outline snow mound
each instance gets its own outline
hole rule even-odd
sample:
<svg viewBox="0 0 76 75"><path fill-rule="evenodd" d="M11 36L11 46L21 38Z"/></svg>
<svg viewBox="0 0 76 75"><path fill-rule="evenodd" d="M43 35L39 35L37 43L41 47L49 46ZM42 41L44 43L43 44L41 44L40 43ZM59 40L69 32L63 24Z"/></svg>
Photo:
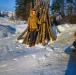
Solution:
<svg viewBox="0 0 76 75"><path fill-rule="evenodd" d="M10 35L15 34L16 29L10 26L8 26L0 25L0 37L8 37Z"/></svg>
<svg viewBox="0 0 76 75"><path fill-rule="evenodd" d="M26 29L27 25L28 24L21 24L23 25L18 25L14 28L16 28L16 33L20 33L24 31Z"/></svg>
<svg viewBox="0 0 76 75"><path fill-rule="evenodd" d="M60 25L59 24L58 29L62 32L66 30L70 27L69 24L63 24L65 25Z"/></svg>
<svg viewBox="0 0 76 75"><path fill-rule="evenodd" d="M13 21L8 18L4 18L0 17L0 24L7 25L15 25L15 22Z"/></svg>

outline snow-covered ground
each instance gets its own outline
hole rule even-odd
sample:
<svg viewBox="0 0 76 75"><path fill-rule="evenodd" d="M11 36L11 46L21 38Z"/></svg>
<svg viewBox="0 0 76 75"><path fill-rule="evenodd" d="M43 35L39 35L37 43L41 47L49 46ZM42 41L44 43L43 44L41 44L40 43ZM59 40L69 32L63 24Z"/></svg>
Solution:
<svg viewBox="0 0 76 75"><path fill-rule="evenodd" d="M71 25L65 24L67 25L61 25L57 27L60 29L61 33L59 34L58 35L57 40L52 43L52 44L50 43L45 46L44 47L39 44L34 47L29 48L27 45L24 45L19 42L16 41L16 39L21 32L26 28L27 24L23 24L19 25L12 21L10 22L8 19L4 18L0 18L0 75L76 75L76 54L74 53L72 53L72 43L74 40L72 37L74 33L76 30L76 25L73 25L69 24Z"/></svg>

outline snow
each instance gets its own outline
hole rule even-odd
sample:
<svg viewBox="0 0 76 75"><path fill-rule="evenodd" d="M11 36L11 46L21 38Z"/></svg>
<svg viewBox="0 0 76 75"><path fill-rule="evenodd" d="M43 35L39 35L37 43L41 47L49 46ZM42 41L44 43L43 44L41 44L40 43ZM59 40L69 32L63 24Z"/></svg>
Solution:
<svg viewBox="0 0 76 75"><path fill-rule="evenodd" d="M58 27L61 32L60 34L56 34L58 35L57 40L52 43L49 43L44 46L43 46L40 44L37 45L30 48L28 45L21 44L23 40L24 39L22 39L18 41L16 40L17 38L20 34L27 26L27 24L24 24L24 21L23 24L16 23L13 21L11 21L7 18L0 18L0 75L76 75L76 54L74 53L72 53L72 43L74 40L74 38L72 38L73 35L76 30L76 25L67 24L61 25L58 26ZM4 37L3 38L4 33L8 36Z"/></svg>
<svg viewBox="0 0 76 75"><path fill-rule="evenodd" d="M8 37L8 35L16 34L15 33L16 29L10 26L8 26L0 25L0 37Z"/></svg>
<svg viewBox="0 0 76 75"><path fill-rule="evenodd" d="M17 25L16 28L16 34L18 34L19 32L19 34L24 31L27 26L27 24L23 24L21 25Z"/></svg>
<svg viewBox="0 0 76 75"><path fill-rule="evenodd" d="M60 25L59 24L58 29L62 32L68 29L69 27L69 25L67 24L62 24L64 25Z"/></svg>

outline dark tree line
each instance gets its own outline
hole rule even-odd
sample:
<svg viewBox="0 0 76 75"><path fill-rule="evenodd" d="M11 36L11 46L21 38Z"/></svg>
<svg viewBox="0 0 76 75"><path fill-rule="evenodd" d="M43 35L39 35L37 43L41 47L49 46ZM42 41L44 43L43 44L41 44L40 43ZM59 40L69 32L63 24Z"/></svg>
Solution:
<svg viewBox="0 0 76 75"><path fill-rule="evenodd" d="M34 7L30 5L35 5L34 4L34 1L36 0L16 0L16 17L24 20L28 20L27 19L29 15L30 9L30 7ZM52 6L52 8L50 9L55 10L60 10L62 3L63 5L63 0L54 0ZM33 4L31 4L31 3L32 3Z"/></svg>
<svg viewBox="0 0 76 75"><path fill-rule="evenodd" d="M33 0L16 0L16 11L15 9L16 13L16 17L22 19L23 20L27 20L29 14L30 8L30 6Z"/></svg>
<svg viewBox="0 0 76 75"><path fill-rule="evenodd" d="M63 10L64 4L64 0L53 0L52 7L51 5L51 10L54 10L55 12L58 11L58 12Z"/></svg>
<svg viewBox="0 0 76 75"><path fill-rule="evenodd" d="M27 20L30 12L31 6L32 8L34 5L34 1L37 1L35 0L16 0L16 17L23 20ZM55 13L61 13L63 18L64 16L64 0L53 0L52 5L50 8L52 9L49 11L53 11L53 9ZM67 0L68 3L72 3L74 4L72 5L76 6L76 3L73 3L73 2L73 0ZM72 7L69 8L70 12L68 10L69 14L71 11L72 9ZM48 0L46 0L46 1L47 1ZM70 14L70 15L71 15L72 14ZM32 5L33 5L33 6L32 6Z"/></svg>

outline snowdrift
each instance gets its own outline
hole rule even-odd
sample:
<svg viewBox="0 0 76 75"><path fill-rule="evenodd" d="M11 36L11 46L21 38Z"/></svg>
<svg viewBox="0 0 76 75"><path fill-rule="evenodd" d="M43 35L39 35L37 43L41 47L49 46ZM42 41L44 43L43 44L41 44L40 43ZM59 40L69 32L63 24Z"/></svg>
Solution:
<svg viewBox="0 0 76 75"><path fill-rule="evenodd" d="M28 24L21 24L23 25L19 25L15 26L16 30L16 34L20 33L19 34L21 33L26 29L27 25Z"/></svg>
<svg viewBox="0 0 76 75"><path fill-rule="evenodd" d="M10 26L8 26L0 25L0 37L8 37L8 35L16 34L15 33L16 29Z"/></svg>
<svg viewBox="0 0 76 75"><path fill-rule="evenodd" d="M62 32L68 29L70 26L69 24L62 24L64 25L60 25L59 24L58 29Z"/></svg>

